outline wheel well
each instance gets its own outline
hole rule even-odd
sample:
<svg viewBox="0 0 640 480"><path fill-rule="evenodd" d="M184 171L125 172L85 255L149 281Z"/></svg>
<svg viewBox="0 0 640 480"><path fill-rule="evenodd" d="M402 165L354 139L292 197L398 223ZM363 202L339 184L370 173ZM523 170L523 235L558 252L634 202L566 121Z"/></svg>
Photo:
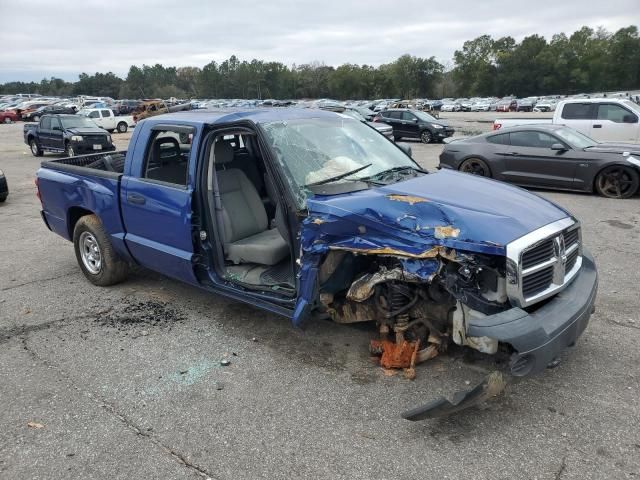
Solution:
<svg viewBox="0 0 640 480"><path fill-rule="evenodd" d="M81 217L88 215L92 215L95 213L82 207L71 207L68 211L67 215L68 219L67 222L69 237L69 239L73 240L73 234L76 224Z"/></svg>

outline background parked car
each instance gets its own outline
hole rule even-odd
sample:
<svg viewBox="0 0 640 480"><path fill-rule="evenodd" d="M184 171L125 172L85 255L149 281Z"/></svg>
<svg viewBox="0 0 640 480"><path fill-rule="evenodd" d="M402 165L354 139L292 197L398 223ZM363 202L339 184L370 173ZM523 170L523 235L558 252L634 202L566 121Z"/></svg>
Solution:
<svg viewBox="0 0 640 480"><path fill-rule="evenodd" d="M591 192L595 190L601 195L612 198L628 198L636 194L640 185L640 162L633 154L640 156L640 145L600 143L566 126L549 124L524 125L451 142L445 146L440 156L440 166L465 172L509 182L528 187L547 188Z"/></svg>
<svg viewBox="0 0 640 480"><path fill-rule="evenodd" d="M99 109L83 109L78 112L78 115L84 116L90 118L98 126L110 132L117 130L120 133L125 133L129 127L134 127L136 123L131 115L125 116L124 115L116 116L111 109L101 108Z"/></svg>
<svg viewBox="0 0 640 480"><path fill-rule="evenodd" d="M8 185L6 178L3 171L1 169L0 172L0 203L4 202L8 196L9 192Z"/></svg>
<svg viewBox="0 0 640 480"><path fill-rule="evenodd" d="M496 119L493 126L494 130L518 125L551 123L568 126L598 141L625 142L640 143L640 106L630 100L607 98L597 99L571 99L561 101L555 109L553 119L531 118Z"/></svg>
<svg viewBox="0 0 640 480"><path fill-rule="evenodd" d="M523 98L525 99L520 99L516 101L516 111L519 112L523 111L526 112L532 112L535 105L535 103L533 99L529 98Z"/></svg>
<svg viewBox="0 0 640 480"><path fill-rule="evenodd" d="M442 140L453 135L454 131L447 123L425 112L408 109L390 109L380 113L374 118L374 122L383 122L392 126L394 140L398 141L402 138L415 138L419 139L424 143L430 143Z"/></svg>
<svg viewBox="0 0 640 480"><path fill-rule="evenodd" d="M8 111L0 111L0 123L10 123L18 121L21 119L20 117L15 111L11 110L6 110Z"/></svg>
<svg viewBox="0 0 640 480"><path fill-rule="evenodd" d="M22 119L25 121L31 121L38 122L43 115L48 114L75 114L77 109L61 105L46 105L37 109L26 114L22 113Z"/></svg>

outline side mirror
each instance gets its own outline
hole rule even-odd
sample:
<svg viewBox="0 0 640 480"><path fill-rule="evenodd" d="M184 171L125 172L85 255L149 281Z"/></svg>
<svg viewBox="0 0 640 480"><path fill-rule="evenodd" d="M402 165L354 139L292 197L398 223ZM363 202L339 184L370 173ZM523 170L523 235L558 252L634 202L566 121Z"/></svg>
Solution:
<svg viewBox="0 0 640 480"><path fill-rule="evenodd" d="M404 153L410 157L412 157L412 151L411 146L405 143L396 143L396 144Z"/></svg>
<svg viewBox="0 0 640 480"><path fill-rule="evenodd" d="M637 123L638 120L636 116L632 114L628 114L623 116L623 123L628 123L630 124Z"/></svg>
<svg viewBox="0 0 640 480"><path fill-rule="evenodd" d="M550 148L555 151L562 152L566 151L567 149L563 144L559 143L554 143L556 144L552 144Z"/></svg>

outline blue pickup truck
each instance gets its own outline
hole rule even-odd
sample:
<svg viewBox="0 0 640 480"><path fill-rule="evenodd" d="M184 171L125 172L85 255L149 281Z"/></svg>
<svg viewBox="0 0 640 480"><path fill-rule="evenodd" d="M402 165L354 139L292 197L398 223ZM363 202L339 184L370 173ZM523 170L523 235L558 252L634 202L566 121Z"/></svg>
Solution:
<svg viewBox="0 0 640 480"><path fill-rule="evenodd" d="M580 223L564 209L523 189L473 175L443 170L432 174L422 169L404 150L362 122L337 114L312 109L266 109L181 112L154 117L138 123L127 152L104 153L42 162L36 176L44 223L50 230L73 242L78 263L89 282L104 287L124 280L131 265L139 265L199 287L291 318L295 325L323 316L339 323L374 322L380 336L370 344L384 368L402 368L409 379L415 374L414 365L444 352L451 342L480 352L495 365L482 383L459 393L450 401L440 397L403 414L404 418L415 420L450 414L498 394L508 381L541 372L580 337L593 311L597 288L597 271L592 257L583 245Z"/></svg>

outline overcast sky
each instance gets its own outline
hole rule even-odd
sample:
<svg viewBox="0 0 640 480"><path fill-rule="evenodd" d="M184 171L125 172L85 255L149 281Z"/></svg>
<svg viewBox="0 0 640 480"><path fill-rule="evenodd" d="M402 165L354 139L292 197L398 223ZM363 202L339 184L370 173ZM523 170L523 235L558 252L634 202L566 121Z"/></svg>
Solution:
<svg viewBox="0 0 640 480"><path fill-rule="evenodd" d="M155 64L201 67L212 60L221 61L235 53L240 59L278 60L288 65L319 61L331 65L352 63L377 65L391 61L404 53L424 57L434 56L443 64L449 63L455 50L465 41L487 33L496 38L507 35L520 39L530 34L539 34L549 38L556 32L571 32L585 25L613 30L640 22L640 0L459 0L439 2L420 0L261 0L255 1L175 0L140 1L134 0L0 0L0 82L15 80L38 80L51 75L75 81L78 74L111 71L124 77L130 65Z"/></svg>

